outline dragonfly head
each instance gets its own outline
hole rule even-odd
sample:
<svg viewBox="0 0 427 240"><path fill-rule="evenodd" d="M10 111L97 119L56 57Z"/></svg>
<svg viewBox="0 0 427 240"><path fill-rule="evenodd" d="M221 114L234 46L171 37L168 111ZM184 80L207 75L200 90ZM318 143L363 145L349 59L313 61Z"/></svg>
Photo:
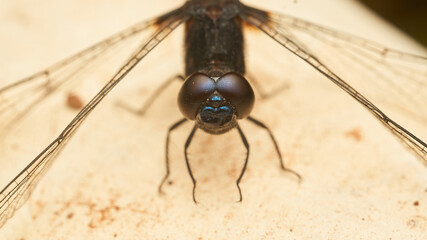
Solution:
<svg viewBox="0 0 427 240"><path fill-rule="evenodd" d="M205 131L212 134L220 134L228 131L236 126L238 119L246 118L250 113L253 107L255 98L253 90L247 80L241 75L237 73L231 72L225 74L220 77L212 78L203 73L198 72L188 76L182 87L178 96L178 104L181 111L186 118L197 121L200 128Z"/></svg>

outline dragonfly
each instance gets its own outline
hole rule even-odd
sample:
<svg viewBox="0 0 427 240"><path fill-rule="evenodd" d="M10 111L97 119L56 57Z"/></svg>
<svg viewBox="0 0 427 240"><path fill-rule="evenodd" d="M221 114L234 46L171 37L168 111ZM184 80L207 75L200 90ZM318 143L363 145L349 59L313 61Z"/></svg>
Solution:
<svg viewBox="0 0 427 240"><path fill-rule="evenodd" d="M427 75L427 58L392 49L368 40L342 32L337 31L285 14L266 11L248 6L236 0L189 0L180 7L153 19L136 24L32 75L9 85L0 88L0 95L3 100L0 106L1 119L11 119L9 123L13 122L71 78L68 74L64 76L62 72L71 68L76 70L71 75L77 74L87 65L103 56L103 54L140 34L148 34L147 38L140 42L128 59L105 85L80 111L61 133L14 178L0 191L0 228L24 204L40 180L83 122L97 106L144 58L173 32L183 24L188 29L196 22L207 19L215 26L216 22L230 21L243 28L249 28L265 35L311 67L358 102L369 112L423 163L427 165L427 144L413 133L409 131L383 111L371 99L382 100L394 106L404 108L408 115L421 122L426 121L427 88L425 79ZM339 66L331 64L325 56L317 49L334 50L334 58L353 63L366 71L367 80L375 79L375 84L388 86L392 91L382 96L377 96L368 90L360 91L355 87L364 84L362 80L358 82L350 77L345 78L346 74L339 71ZM217 83L227 78L227 73L237 71L237 75L230 75L243 85L247 85L246 81L241 79L245 73L244 68L234 67L229 71L203 70L201 76L199 67L191 67L191 59L187 59L185 83L196 83L199 76L203 82ZM195 115L187 116L188 111L194 113L194 103L181 105L181 109L187 119L195 120ZM269 130L263 123L251 117L247 113L240 115L234 113L234 118L246 118L259 126ZM225 101L219 95L209 96L204 106L217 101ZM237 128L246 146L243 134L237 124L237 120L233 120L229 128ZM186 144L186 149L197 127L202 128L200 121L193 129ZM170 127L169 132L187 120L182 119ZM252 101L250 96L240 103L243 107ZM195 180L189 167L189 172L194 184L193 193L194 198ZM282 168L298 176L298 174L282 165ZM29 90L31 94L22 94L20 89ZM231 58L227 56L215 56L222 60ZM237 182L237 187L244 172L244 168ZM202 103L207 96L197 100ZM401 88L402 80L405 84L405 89ZM191 93L185 93L181 92L184 97ZM408 89L416 91L408 93ZM19 98L13 98L18 93ZM221 132L210 131L215 134Z"/></svg>

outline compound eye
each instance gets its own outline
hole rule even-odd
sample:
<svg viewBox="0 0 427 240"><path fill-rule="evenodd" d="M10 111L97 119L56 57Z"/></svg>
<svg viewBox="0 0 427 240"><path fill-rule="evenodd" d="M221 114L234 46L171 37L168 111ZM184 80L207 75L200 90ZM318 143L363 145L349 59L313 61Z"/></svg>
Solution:
<svg viewBox="0 0 427 240"><path fill-rule="evenodd" d="M208 76L202 73L195 73L189 76L188 76L180 90L178 97L178 103L180 110L185 117L191 120L195 120L198 111L201 105L215 90L215 81Z"/></svg>
<svg viewBox="0 0 427 240"><path fill-rule="evenodd" d="M222 76L216 83L218 92L232 104L236 110L236 115L238 119L246 118L250 113L253 107L255 99L254 93L248 81L241 75L237 73L231 72Z"/></svg>

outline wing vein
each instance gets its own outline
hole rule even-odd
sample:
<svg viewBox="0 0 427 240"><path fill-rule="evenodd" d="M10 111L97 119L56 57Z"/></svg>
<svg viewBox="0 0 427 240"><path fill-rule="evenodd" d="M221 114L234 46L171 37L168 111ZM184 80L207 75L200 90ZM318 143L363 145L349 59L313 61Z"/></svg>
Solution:
<svg viewBox="0 0 427 240"><path fill-rule="evenodd" d="M323 75L346 92L360 103L366 108L386 127L396 136L406 144L409 148L413 150L422 162L427 166L427 144L420 139L392 120L371 102L338 76L323 63L307 50L301 47L298 43L293 41L289 37L277 30L270 20L260 15L251 14L250 10L248 11L243 10L240 17L269 36L281 45L313 67Z"/></svg>
<svg viewBox="0 0 427 240"><path fill-rule="evenodd" d="M169 16L154 34L135 51L131 57L110 80L77 115L68 125L58 137L47 147L23 170L0 192L0 227L4 224L25 201L31 193L40 178L44 174L55 158L75 132L82 122L87 118L89 114L100 102L127 74L154 48L165 38L182 23L188 19L188 15L181 11L175 11L175 13ZM31 169L29 174L28 169Z"/></svg>

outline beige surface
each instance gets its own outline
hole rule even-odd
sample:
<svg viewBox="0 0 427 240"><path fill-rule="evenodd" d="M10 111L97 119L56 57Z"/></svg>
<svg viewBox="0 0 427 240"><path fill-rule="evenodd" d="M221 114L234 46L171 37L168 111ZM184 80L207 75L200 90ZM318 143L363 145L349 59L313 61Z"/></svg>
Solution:
<svg viewBox="0 0 427 240"><path fill-rule="evenodd" d="M182 150L184 141L191 128L190 123L174 134L171 147L173 185L165 187L166 196L157 195L157 187L164 173L164 140L167 127L181 117L176 107L175 98L179 84L175 84L164 93L145 117L136 117L117 107L115 103L122 101L133 103L143 101L142 96L164 79L178 72L182 66L179 55L169 56L159 50L152 58L125 82L100 106L81 128L57 160L28 202L0 231L0 239L277 239L427 239L427 169L409 153L369 114L352 100L311 70L276 77L285 78L319 80L319 84L309 87L307 81L295 82L275 97L266 101L258 101L254 114L272 128L286 157L287 165L301 174L305 180L300 184L292 177L280 171L274 150L265 132L247 123L241 123L252 147L249 166L241 185L244 199L242 203L234 203L239 198L234 182L242 163L244 149L235 131L222 137L198 133L189 151L195 175L200 183L196 193L201 204L196 206L191 199L191 182L186 170ZM51 63L135 22L166 11L178 4L174 1L112 1L43 1L5 0L0 3L0 53L1 83L20 78L38 70ZM1 186L24 166L60 131L76 112L65 107L64 94L71 92L67 89L56 95L21 124L1 148L0 171ZM345 29L397 47L414 49L411 42L352 2L340 1L269 1L255 3L261 7L288 12L341 29ZM85 82L72 91L87 102L101 84L88 78ZM180 49L179 34L172 36L169 47ZM259 76L268 70L251 69L250 74ZM114 71L107 64L102 71ZM104 80L106 73L96 73Z"/></svg>

